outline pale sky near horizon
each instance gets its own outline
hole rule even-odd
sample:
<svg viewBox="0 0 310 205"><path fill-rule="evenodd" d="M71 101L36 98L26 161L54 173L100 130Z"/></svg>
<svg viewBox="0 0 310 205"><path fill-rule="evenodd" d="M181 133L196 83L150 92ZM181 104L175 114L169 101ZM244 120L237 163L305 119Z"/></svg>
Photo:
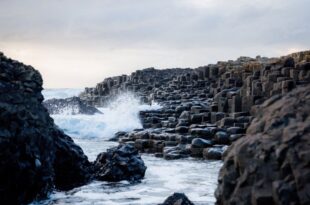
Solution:
<svg viewBox="0 0 310 205"><path fill-rule="evenodd" d="M236 0L232 1L224 0L81 0L54 0L50 1L34 0L0 0L0 50L7 56L31 65L40 71L43 77L45 88L81 88L87 86L94 86L106 77L129 73L147 67L163 68L182 67L196 67L223 60L235 59L240 56L254 56L259 55L271 57L285 55L292 52L310 49L310 0Z"/></svg>

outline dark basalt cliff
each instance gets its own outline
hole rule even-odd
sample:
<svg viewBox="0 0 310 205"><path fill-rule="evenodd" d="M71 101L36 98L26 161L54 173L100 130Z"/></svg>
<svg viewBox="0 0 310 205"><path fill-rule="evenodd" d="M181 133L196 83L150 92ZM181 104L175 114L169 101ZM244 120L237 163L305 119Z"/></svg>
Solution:
<svg viewBox="0 0 310 205"><path fill-rule="evenodd" d="M42 106L43 97L41 93L42 87L42 79L40 73L31 67L5 57L1 52L0 55L0 204L24 204L45 196L54 188L64 190L83 184L88 181L90 177L88 170L90 164L80 147L75 144L70 137L67 136L55 126L53 120L49 116L47 110Z"/></svg>
<svg viewBox="0 0 310 205"><path fill-rule="evenodd" d="M68 136L58 129L53 120L49 115L48 111L42 104L44 98L41 93L43 80L40 73L31 67L6 57L0 52L0 204L26 204L34 200L44 198L54 189L61 190L69 190L75 187L83 185L93 179L112 181L127 180L134 182L141 180L144 176L146 168L137 150L132 146L127 145L112 149L100 154L96 163L90 163L80 147ZM53 100L46 102L52 105L45 105L50 108L51 113L56 112L66 107L67 105L72 106L81 113L88 114L99 112L97 109L86 105L78 98L71 98L64 100Z"/></svg>
<svg viewBox="0 0 310 205"><path fill-rule="evenodd" d="M224 164L220 171L219 184L216 192L217 204L245 204L303 204L305 205L310 203L310 85L298 88L283 96L275 96L266 101L259 107L252 107L255 112L255 118L247 130L246 136L233 143L228 150L224 159Z"/></svg>

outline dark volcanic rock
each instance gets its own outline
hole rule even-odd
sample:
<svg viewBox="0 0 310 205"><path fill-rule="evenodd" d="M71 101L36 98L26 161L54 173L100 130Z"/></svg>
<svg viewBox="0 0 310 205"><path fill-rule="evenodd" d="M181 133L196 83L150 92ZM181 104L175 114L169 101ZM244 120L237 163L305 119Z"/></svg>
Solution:
<svg viewBox="0 0 310 205"><path fill-rule="evenodd" d="M56 153L56 158L53 165L55 173L54 183L56 188L62 190L68 190L78 186L80 186L88 182L92 177L92 171L91 164L81 148L77 145L74 142L70 137L62 133L61 131L55 130L53 134L56 138L57 135L57 140L55 140Z"/></svg>
<svg viewBox="0 0 310 205"><path fill-rule="evenodd" d="M127 134L127 132L122 131L118 131L120 132L115 133L113 137L109 139L109 141L113 141L116 142L122 137L126 136Z"/></svg>
<svg viewBox="0 0 310 205"><path fill-rule="evenodd" d="M80 94L81 99L85 100L89 104L101 106L105 105L109 99L114 96L118 93L125 91L131 91L136 93L140 95L142 101L149 102L149 94L153 93L153 90L163 85L168 86L169 82L173 80L176 75L183 74L187 74L192 72L191 69L165 69L159 70L152 68L147 68L142 70L138 70L134 72L129 76L125 75L107 78L103 81L99 83L93 88L85 88L85 91ZM175 96L170 98L175 98Z"/></svg>
<svg viewBox="0 0 310 205"><path fill-rule="evenodd" d="M178 146L170 147L165 147L163 151L163 155L164 159L171 160L179 159L188 157L190 153L190 150L186 148L187 147L183 144L179 144Z"/></svg>
<svg viewBox="0 0 310 205"><path fill-rule="evenodd" d="M64 114L62 113L71 114L83 114L92 115L97 113L101 113L97 108L87 105L78 97L70 97L72 98L60 99L50 99L43 102L43 104L47 109L50 115L51 114Z"/></svg>
<svg viewBox="0 0 310 205"><path fill-rule="evenodd" d="M252 122L250 126L247 130L247 135L233 143L229 149L219 176L219 184L216 192L217 204L310 204L310 98L310 85L298 88L280 98L273 98L264 102L260 107L254 109L256 118Z"/></svg>
<svg viewBox="0 0 310 205"><path fill-rule="evenodd" d="M140 136L136 133L126 135L120 138L121 143L133 143L140 152L154 153L167 159L173 159L185 157L176 146L181 142L173 139L167 133L183 137L182 144L189 147L193 139L198 138L213 141L209 146L190 147L190 156L198 157L215 158L219 159L223 151L214 145L229 145L238 139L244 136L247 128L253 119L250 112L252 107L261 104L268 98L284 94L300 86L310 83L310 50L276 58L269 58L257 56L256 58L240 57L235 60L222 61L193 69L159 69L149 68L137 71L131 74L107 78L92 88L87 88L80 94L80 98L88 105L105 105L110 99L123 92L132 92L145 103L151 104L155 102L160 104L161 108L157 110L144 110L139 113L144 130L151 133L150 135ZM202 150L214 146L215 149ZM114 140L118 139L117 135Z"/></svg>
<svg viewBox="0 0 310 205"><path fill-rule="evenodd" d="M89 177L85 173L89 164L87 158L79 147L75 145L71 138L59 131L55 126L46 109L42 106L43 97L41 93L42 87L42 78L38 71L29 66L7 58L0 53L0 204L24 204L46 196L54 186L58 189L69 187L73 187L87 181Z"/></svg>
<svg viewBox="0 0 310 205"><path fill-rule="evenodd" d="M203 151L203 157L206 159L214 160L218 160L222 159L223 154L227 148L227 146L217 146L215 147L205 148Z"/></svg>
<svg viewBox="0 0 310 205"><path fill-rule="evenodd" d="M184 193L174 193L174 194L168 197L164 202L165 203L159 204L162 205L194 205L187 197Z"/></svg>
<svg viewBox="0 0 310 205"><path fill-rule="evenodd" d="M95 177L99 180L110 181L117 182L115 181L127 180L133 182L141 180L144 176L146 169L146 167L137 150L131 145L125 144L127 145L120 145L117 147L109 149L105 152L98 155L96 161L94 162L95 172Z"/></svg>
<svg viewBox="0 0 310 205"><path fill-rule="evenodd" d="M207 140L200 138L195 138L194 140L193 138L191 145L193 146L191 147L198 148L206 148L212 146L214 144L211 140Z"/></svg>

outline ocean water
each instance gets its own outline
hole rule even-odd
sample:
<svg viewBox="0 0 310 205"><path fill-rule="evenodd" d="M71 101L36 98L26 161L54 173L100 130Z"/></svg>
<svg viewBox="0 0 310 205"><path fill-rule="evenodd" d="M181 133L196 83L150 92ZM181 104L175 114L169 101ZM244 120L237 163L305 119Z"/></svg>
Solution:
<svg viewBox="0 0 310 205"><path fill-rule="evenodd" d="M149 205L162 203L167 197L175 192L180 192L184 193L196 204L215 204L214 192L217 184L217 177L221 164L219 161L211 161L192 159L186 159L171 161L167 161L144 153L142 157L147 167L146 174L141 183L131 184L125 181L115 183L111 183L95 181L81 187L65 192L56 191L51 194L48 200L33 203L43 205L69 204L90 205ZM52 116L56 124L75 140L75 142L81 146L85 153L91 161L95 160L97 154L104 151L108 148L117 145L117 143L107 141L116 131L130 131L134 129L142 127L138 114L140 110L159 109L159 105L155 103L151 105L146 105L140 104L136 97L130 93L124 93L109 103L108 107L98 108L104 113L90 116L86 115L71 115L67 114L53 115ZM61 89L53 90L51 89L43 92L45 99L77 96L82 89Z"/></svg>
<svg viewBox="0 0 310 205"><path fill-rule="evenodd" d="M77 96L85 89L78 88L72 89L74 88L63 88L61 89L44 89L42 92L43 95L45 99L46 100L54 98L67 98Z"/></svg>

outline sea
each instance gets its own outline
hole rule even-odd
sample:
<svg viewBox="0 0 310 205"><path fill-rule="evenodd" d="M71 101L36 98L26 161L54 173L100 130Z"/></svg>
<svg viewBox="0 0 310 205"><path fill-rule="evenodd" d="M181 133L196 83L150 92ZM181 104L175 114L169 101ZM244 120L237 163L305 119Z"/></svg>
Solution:
<svg viewBox="0 0 310 205"><path fill-rule="evenodd" d="M88 184L69 191L55 191L51 193L48 199L31 203L34 205L60 205L65 204L88 205L149 205L160 204L169 196L176 192L185 193L189 199L197 205L205 205L214 204L215 201L214 192L216 188L218 175L222 162L197 159L192 158L168 161L161 158L157 158L150 154L142 154L142 158L146 164L147 168L145 176L141 183L131 184L126 181L113 183L98 181L93 181ZM72 137L76 144L80 146L88 157L90 161L94 161L98 154L118 144L117 143L108 141L117 131L131 131L138 128L143 128L139 116L139 111L160 109L162 107L154 102L152 105L141 104L139 100L131 93L122 93L114 99L105 107L97 108L104 114L86 115L77 114L73 115L68 112L51 116L54 120L55 124L67 134ZM83 89L44 89L43 93L45 100L55 98L64 98L78 96Z"/></svg>

